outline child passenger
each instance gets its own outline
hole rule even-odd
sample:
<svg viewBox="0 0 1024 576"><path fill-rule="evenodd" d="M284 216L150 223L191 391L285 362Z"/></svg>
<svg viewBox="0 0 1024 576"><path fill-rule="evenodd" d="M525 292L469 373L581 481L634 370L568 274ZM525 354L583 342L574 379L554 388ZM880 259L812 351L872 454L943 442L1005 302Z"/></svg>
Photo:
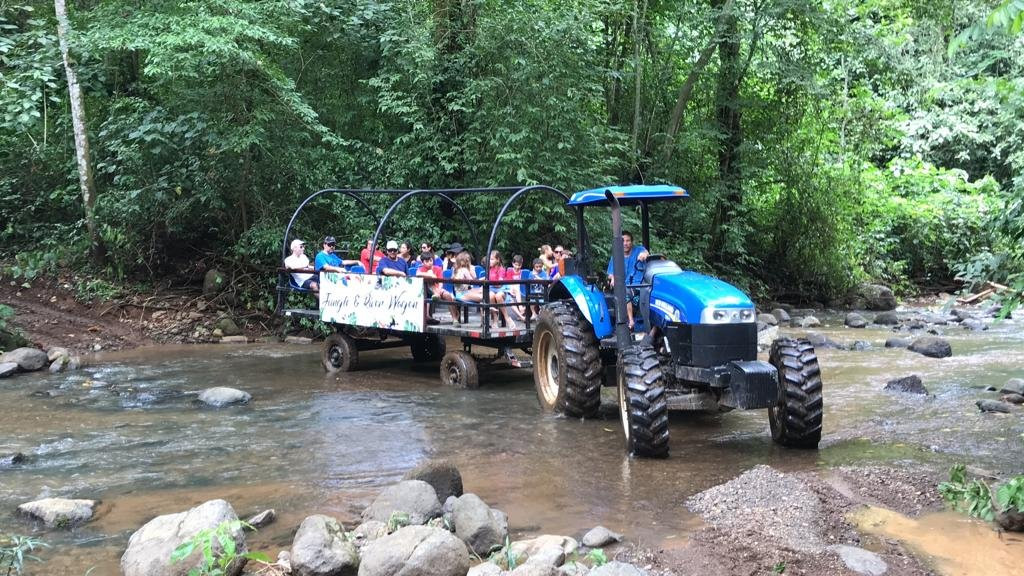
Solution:
<svg viewBox="0 0 1024 576"><path fill-rule="evenodd" d="M415 276L427 278L433 278L438 279L444 277L440 267L434 264L434 257L432 253L425 252L420 254L419 264L415 270ZM443 283L439 282L427 283L427 288L434 298L443 301L454 302L455 298L453 294L444 289ZM453 324L457 325L460 323L458 310L457 306L452 305L450 308Z"/></svg>
<svg viewBox="0 0 1024 576"><path fill-rule="evenodd" d="M529 280L549 280L550 277L544 268L544 262L540 257L533 260L533 266L529 276ZM533 284L531 283L528 290L529 296L536 300L543 297L545 289L545 285L541 284ZM539 314L539 306L533 305L533 314Z"/></svg>

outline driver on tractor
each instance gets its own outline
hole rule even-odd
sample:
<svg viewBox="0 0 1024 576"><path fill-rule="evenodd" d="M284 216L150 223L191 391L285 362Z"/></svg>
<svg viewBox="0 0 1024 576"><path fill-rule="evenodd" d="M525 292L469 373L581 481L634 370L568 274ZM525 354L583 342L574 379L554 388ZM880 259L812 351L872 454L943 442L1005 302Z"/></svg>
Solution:
<svg viewBox="0 0 1024 576"><path fill-rule="evenodd" d="M625 275L627 292L627 299L626 306L629 330L634 328L634 304L639 305L639 292L635 289L629 289L630 285L635 283L634 275L637 268L637 262L645 262L649 254L646 248L641 245L634 245L632 232L623 231L622 236L623 250L625 257ZM613 259L610 259L606 271L610 288L614 286Z"/></svg>

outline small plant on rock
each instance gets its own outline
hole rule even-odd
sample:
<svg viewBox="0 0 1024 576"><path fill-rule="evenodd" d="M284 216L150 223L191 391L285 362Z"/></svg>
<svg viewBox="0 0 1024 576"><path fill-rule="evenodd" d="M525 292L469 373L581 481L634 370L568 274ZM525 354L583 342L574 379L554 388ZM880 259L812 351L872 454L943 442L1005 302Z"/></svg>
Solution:
<svg viewBox="0 0 1024 576"><path fill-rule="evenodd" d="M13 535L0 535L0 574L7 576L22 574L24 563L26 559L41 561L38 557L31 554L36 548L49 546L38 539L30 537L11 534Z"/></svg>
<svg viewBox="0 0 1024 576"><path fill-rule="evenodd" d="M590 551L587 555L587 558L591 563L593 567L599 567L604 565L608 563L608 559L603 549L595 548Z"/></svg>
<svg viewBox="0 0 1024 576"><path fill-rule="evenodd" d="M978 479L967 480L965 464L955 464L950 471L950 481L939 483L938 490L944 500L955 509L966 513L970 516L990 521L994 518L990 489L986 483Z"/></svg>
<svg viewBox="0 0 1024 576"><path fill-rule="evenodd" d="M394 532L403 527L410 525L410 517L407 513L395 511L391 514L387 523L387 531L389 534Z"/></svg>
<svg viewBox="0 0 1024 576"><path fill-rule="evenodd" d="M1000 487L996 493L996 501L1002 512L1016 510L1017 512L1024 513L1024 475L1014 477L1008 482Z"/></svg>
<svg viewBox="0 0 1024 576"><path fill-rule="evenodd" d="M238 520L221 522L216 528L203 530L199 532L189 540L179 546L172 552L170 560L172 564L180 562L193 553L198 547L202 552L202 565L193 568L188 572L188 576L225 576L234 563L254 560L265 564L269 563L269 558L264 554L257 552L238 553L234 535L244 527L255 530L252 526Z"/></svg>

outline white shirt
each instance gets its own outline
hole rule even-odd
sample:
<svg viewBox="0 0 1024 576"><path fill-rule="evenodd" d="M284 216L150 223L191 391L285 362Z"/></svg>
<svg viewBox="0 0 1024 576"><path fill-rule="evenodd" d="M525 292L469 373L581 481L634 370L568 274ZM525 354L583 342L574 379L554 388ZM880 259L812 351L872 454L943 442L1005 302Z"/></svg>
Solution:
<svg viewBox="0 0 1024 576"><path fill-rule="evenodd" d="M285 259L284 264L286 269L299 269L309 267L310 263L308 257L304 254L298 255L291 255ZM313 274L305 273L293 273L292 275L293 279L298 286L302 286L306 280L313 277Z"/></svg>

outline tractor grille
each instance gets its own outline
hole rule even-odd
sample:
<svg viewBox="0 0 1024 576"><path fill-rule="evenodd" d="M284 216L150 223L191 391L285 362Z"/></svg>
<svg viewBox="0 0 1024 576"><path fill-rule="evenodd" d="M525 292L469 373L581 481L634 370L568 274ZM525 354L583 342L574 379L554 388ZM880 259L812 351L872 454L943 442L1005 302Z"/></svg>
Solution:
<svg viewBox="0 0 1024 576"><path fill-rule="evenodd" d="M723 365L732 360L757 360L757 329L755 323L708 325L710 324L693 324L671 323L666 328L666 335L673 359L676 364L709 368Z"/></svg>

